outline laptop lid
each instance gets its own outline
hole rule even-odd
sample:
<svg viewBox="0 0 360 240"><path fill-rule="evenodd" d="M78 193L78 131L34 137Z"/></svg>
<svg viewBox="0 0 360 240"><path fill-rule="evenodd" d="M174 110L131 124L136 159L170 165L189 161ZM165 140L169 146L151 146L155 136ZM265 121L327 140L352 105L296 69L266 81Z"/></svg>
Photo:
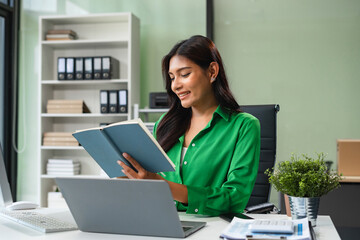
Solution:
<svg viewBox="0 0 360 240"><path fill-rule="evenodd" d="M115 233L122 234L154 236L169 237L184 237L188 235L184 232L168 185L165 181L151 180L108 179L74 178L56 178L56 182L60 189L78 226L81 231L90 232ZM204 226L205 223L193 222L198 225L197 229L189 228L189 232L193 232Z"/></svg>
<svg viewBox="0 0 360 240"><path fill-rule="evenodd" d="M13 203L12 194L11 196L10 185L7 176L3 155L1 143L0 144L0 206L6 207L7 206L12 204Z"/></svg>

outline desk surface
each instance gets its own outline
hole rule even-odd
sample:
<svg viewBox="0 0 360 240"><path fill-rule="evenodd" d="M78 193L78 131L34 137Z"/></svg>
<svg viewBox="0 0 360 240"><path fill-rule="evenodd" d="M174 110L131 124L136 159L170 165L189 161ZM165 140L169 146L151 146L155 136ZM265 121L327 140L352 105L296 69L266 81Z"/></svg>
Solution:
<svg viewBox="0 0 360 240"><path fill-rule="evenodd" d="M112 234L90 233L82 232L78 230L76 231L71 231L55 233L44 234L1 217L0 218L0 225L1 239L20 239L24 240L31 239L62 240L64 239L68 240L83 239L89 240L96 239L115 239L119 240L124 239L136 240L145 239L160 239L157 237L133 236ZM184 213L179 213L181 220L200 221L204 221L208 223L204 228L186 238L187 239L207 240L210 239L219 239L219 236L228 224L226 221L218 217L201 217L194 215L187 215ZM317 236L317 240L339 240L340 238L329 216L319 216L317 220L317 225L315 228L315 232ZM50 209L39 209L38 211L63 220L74 222L74 221L69 211ZM257 214L253 214L249 216L256 218L269 218L286 219L289 218L285 215L267 214L263 215ZM165 240L175 238L160 238Z"/></svg>

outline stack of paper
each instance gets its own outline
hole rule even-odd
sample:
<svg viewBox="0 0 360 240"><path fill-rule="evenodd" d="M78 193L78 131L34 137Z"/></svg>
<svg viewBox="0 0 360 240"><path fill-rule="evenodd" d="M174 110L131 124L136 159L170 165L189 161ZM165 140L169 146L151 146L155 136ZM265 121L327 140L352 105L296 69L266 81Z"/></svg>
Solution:
<svg viewBox="0 0 360 240"><path fill-rule="evenodd" d="M71 30L48 30L48 31L46 35L46 40L74 40L78 38L76 32L75 32Z"/></svg>
<svg viewBox="0 0 360 240"><path fill-rule="evenodd" d="M79 144L77 140L73 137L71 132L45 132L43 136L43 146L79 146Z"/></svg>
<svg viewBox="0 0 360 240"><path fill-rule="evenodd" d="M57 99L51 99L47 101L47 113L75 113L79 114L84 113L90 113L90 111L87 106L83 100L75 100Z"/></svg>
<svg viewBox="0 0 360 240"><path fill-rule="evenodd" d="M76 161L69 159L48 159L47 168L47 174L50 175L76 175L80 174L80 163L77 161Z"/></svg>
<svg viewBox="0 0 360 240"><path fill-rule="evenodd" d="M299 219L295 220L288 220L292 221L295 227L293 234L284 234L262 233L253 233L249 228L251 224L255 220L242 219L234 217L232 221L228 226L223 232L220 237L224 239L240 240L251 239L276 239L299 240L311 240L310 231L308 222L308 218Z"/></svg>

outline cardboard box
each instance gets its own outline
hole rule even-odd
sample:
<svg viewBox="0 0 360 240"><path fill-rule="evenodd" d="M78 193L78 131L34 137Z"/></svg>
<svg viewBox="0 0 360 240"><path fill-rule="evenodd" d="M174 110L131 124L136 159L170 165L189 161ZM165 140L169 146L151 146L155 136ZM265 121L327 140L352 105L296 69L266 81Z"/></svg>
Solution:
<svg viewBox="0 0 360 240"><path fill-rule="evenodd" d="M338 139L337 142L337 150L338 172L344 175L345 176L360 176L360 139Z"/></svg>

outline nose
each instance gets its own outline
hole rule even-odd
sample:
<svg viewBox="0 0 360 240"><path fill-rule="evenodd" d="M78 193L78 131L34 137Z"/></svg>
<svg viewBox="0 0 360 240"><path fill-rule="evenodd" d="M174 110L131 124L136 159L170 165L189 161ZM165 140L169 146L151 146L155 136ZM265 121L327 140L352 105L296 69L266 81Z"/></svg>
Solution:
<svg viewBox="0 0 360 240"><path fill-rule="evenodd" d="M171 85L172 91L176 93L176 90L177 92L180 88L181 90L182 85L180 79L181 78L175 77L174 78L171 83Z"/></svg>

